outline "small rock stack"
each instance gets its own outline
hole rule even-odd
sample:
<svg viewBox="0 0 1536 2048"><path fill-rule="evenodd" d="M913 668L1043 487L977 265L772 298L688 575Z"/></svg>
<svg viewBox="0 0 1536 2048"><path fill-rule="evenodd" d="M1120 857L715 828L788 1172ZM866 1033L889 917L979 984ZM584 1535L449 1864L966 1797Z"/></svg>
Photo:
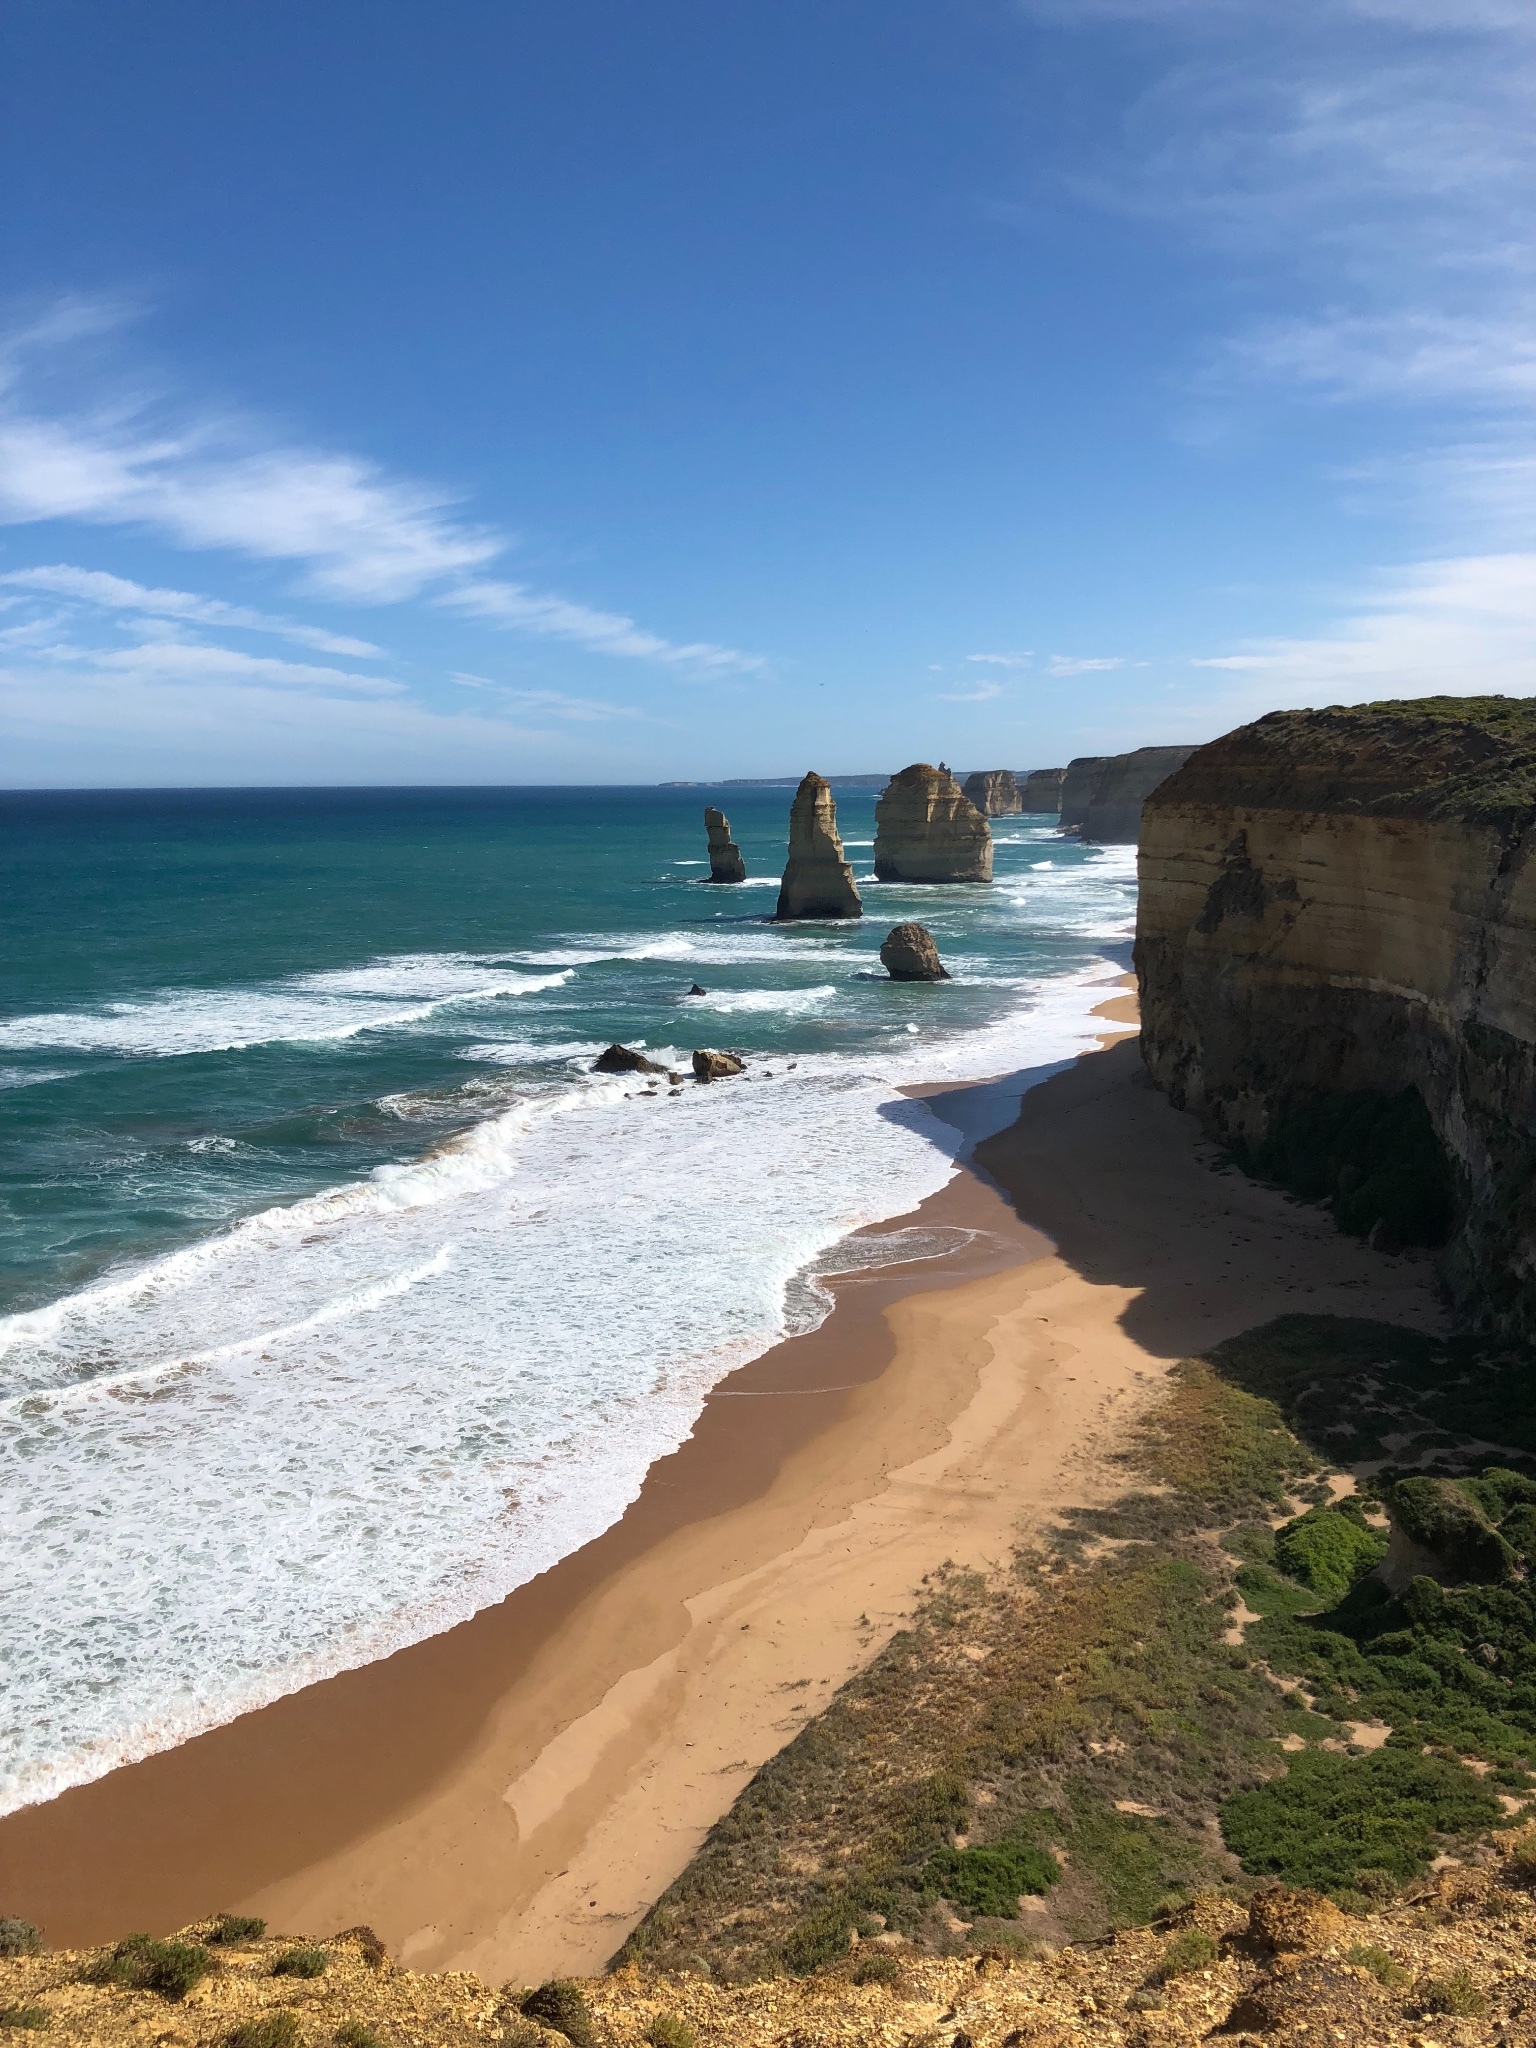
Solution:
<svg viewBox="0 0 1536 2048"><path fill-rule="evenodd" d="M719 809L707 806L703 815L707 831L710 868L709 881L714 884L738 884L747 881L747 873L740 849L731 839L729 821Z"/></svg>

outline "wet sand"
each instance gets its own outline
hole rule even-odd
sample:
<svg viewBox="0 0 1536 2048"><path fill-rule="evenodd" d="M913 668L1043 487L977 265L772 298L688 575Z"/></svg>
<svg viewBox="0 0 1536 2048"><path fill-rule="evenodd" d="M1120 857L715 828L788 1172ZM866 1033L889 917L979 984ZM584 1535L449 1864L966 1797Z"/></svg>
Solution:
<svg viewBox="0 0 1536 2048"><path fill-rule="evenodd" d="M4 1909L36 1920L55 1944L171 1928L219 1907L263 1913L275 1927L318 1934L365 1921L416 1968L471 1968L493 1982L599 1969L752 1774L901 1623L924 1576L944 1562L994 1563L1057 1505L1106 1497L1124 1485L1111 1456L1125 1421L1171 1361L1287 1309L1363 1315L1440 1326L1426 1262L1385 1258L1337 1235L1327 1218L1211 1166L1194 1125L1145 1085L1133 1045L1121 1042L1077 1062L1024 1097L1020 1116L936 1197L881 1229L961 1225L979 1233L961 1255L834 1281L836 1309L819 1330L781 1345L716 1388L690 1441L653 1467L635 1504L605 1536L464 1626L0 1822ZM937 1107L961 1124L977 1112L974 1091L958 1090ZM1107 1038L1131 1022L1123 995L1104 1005Z"/></svg>

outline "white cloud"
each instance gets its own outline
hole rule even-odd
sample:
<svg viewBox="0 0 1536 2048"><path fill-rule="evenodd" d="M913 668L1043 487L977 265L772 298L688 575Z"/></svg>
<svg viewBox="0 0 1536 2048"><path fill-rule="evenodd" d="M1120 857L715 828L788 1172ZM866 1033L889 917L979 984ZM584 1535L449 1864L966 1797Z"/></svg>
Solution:
<svg viewBox="0 0 1536 2048"><path fill-rule="evenodd" d="M1003 695L1003 686L995 682L987 682L970 691L960 692L941 693L936 701L955 703L982 703L996 700Z"/></svg>
<svg viewBox="0 0 1536 2048"><path fill-rule="evenodd" d="M458 672L451 679L465 687L493 691L502 702L521 710L540 712L573 723L598 723L618 719L631 719L652 722L642 710L606 700L584 697L546 689L529 689L495 683L490 679Z"/></svg>
<svg viewBox="0 0 1536 2048"><path fill-rule="evenodd" d="M1053 676L1066 677L1095 672L1116 670L1127 665L1124 657L1072 657L1061 655L1052 655L1049 660L1049 673Z"/></svg>
<svg viewBox="0 0 1536 2048"><path fill-rule="evenodd" d="M174 640L137 643L128 649L103 650L58 643L38 651L52 661L77 665L107 675L151 677L168 683L197 684L234 678L292 689L384 697L404 694L404 685L378 676L251 655L233 649Z"/></svg>
<svg viewBox="0 0 1536 2048"><path fill-rule="evenodd" d="M356 658L378 656L382 651L372 643L188 592L150 588L116 575L60 564L0 573L1 584L75 600L102 609L140 613L159 619L173 619L271 634L320 651Z"/></svg>
<svg viewBox="0 0 1536 2048"><path fill-rule="evenodd" d="M457 612L530 632L568 640L599 653L633 657L710 673L752 673L767 666L763 657L707 642L675 643L648 631L627 616L597 610L564 598L532 591L522 584L498 581L473 582L444 593L437 602Z"/></svg>
<svg viewBox="0 0 1536 2048"><path fill-rule="evenodd" d="M1374 698L1421 695L1536 694L1536 553L1509 553L1426 562L1386 575L1371 598L1329 634L1313 638L1275 638L1252 642L1237 651L1200 659L1195 666L1253 678L1252 704L1358 702Z"/></svg>
<svg viewBox="0 0 1536 2048"><path fill-rule="evenodd" d="M968 655L964 658L970 663L987 664L1013 669L1029 667L1033 658L1032 652L1024 651L1016 653L977 653Z"/></svg>

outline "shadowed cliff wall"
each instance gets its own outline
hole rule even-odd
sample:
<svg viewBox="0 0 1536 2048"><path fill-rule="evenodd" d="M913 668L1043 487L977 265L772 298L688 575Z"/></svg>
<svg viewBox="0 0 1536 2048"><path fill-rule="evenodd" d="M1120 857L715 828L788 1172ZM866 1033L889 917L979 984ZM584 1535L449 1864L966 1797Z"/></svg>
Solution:
<svg viewBox="0 0 1536 2048"><path fill-rule="evenodd" d="M1536 762L1536 703L1496 699L1436 699L1270 715L1199 750L1149 798L1143 810L1136 965L1141 989L1144 1061L1155 1083L1251 1160L1304 1193L1329 1195L1344 1228L1376 1228L1420 1242L1448 1236L1443 1267L1455 1293L1483 1323L1536 1329Z"/></svg>

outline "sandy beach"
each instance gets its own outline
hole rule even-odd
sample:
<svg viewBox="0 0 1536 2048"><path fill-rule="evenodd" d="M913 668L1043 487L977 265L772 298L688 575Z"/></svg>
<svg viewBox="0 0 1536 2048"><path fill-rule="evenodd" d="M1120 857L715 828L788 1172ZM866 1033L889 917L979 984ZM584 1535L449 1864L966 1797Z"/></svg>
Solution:
<svg viewBox="0 0 1536 2048"><path fill-rule="evenodd" d="M898 1627L924 1577L944 1563L994 1563L1058 1505L1106 1497L1124 1484L1111 1458L1125 1421L1171 1362L1273 1315L1299 1309L1441 1325L1427 1261L1385 1258L1336 1233L1328 1218L1214 1166L1197 1130L1143 1081L1125 995L1104 1004L1106 1047L1026 1093L1019 1118L914 1215L881 1226L959 1225L978 1233L961 1255L833 1281L837 1307L818 1331L781 1345L716 1388L690 1441L653 1467L635 1504L602 1538L468 1624L0 1823L6 1910L36 1920L56 1945L174 1927L215 1908L261 1913L276 1927L320 1934L363 1921L418 1969L470 1968L491 1982L598 1970L750 1777ZM939 1111L965 1122L964 1089Z"/></svg>

